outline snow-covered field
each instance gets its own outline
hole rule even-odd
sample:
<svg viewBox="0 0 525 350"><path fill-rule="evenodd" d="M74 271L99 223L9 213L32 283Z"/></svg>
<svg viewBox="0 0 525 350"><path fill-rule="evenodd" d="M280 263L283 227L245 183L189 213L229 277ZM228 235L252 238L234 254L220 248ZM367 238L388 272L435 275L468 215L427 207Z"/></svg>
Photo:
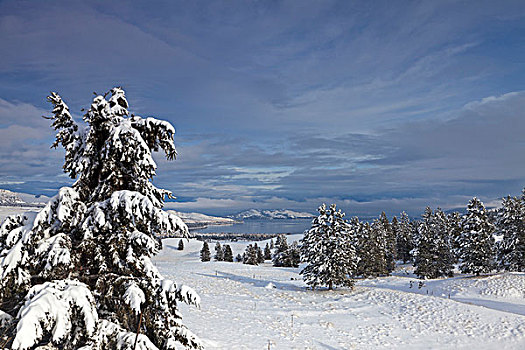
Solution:
<svg viewBox="0 0 525 350"><path fill-rule="evenodd" d="M27 212L35 213L39 211L41 208L30 207L12 206L0 206L0 223L8 216L16 214L19 214Z"/></svg>
<svg viewBox="0 0 525 350"><path fill-rule="evenodd" d="M184 323L201 337L208 349L448 349L525 349L525 274L500 274L481 278L465 277L427 281L420 289L409 268L401 269L392 277L359 281L354 290L316 291L307 290L298 273L299 269L272 267L269 263L259 266L244 265L240 263L212 262L203 263L199 261L199 253L202 243L194 240L185 243L185 251L177 251L178 239L165 239L163 251L153 260L165 276L194 288L202 298L201 309L182 306ZM235 255L243 251L248 242L235 242L231 245ZM264 247L266 241L257 243Z"/></svg>

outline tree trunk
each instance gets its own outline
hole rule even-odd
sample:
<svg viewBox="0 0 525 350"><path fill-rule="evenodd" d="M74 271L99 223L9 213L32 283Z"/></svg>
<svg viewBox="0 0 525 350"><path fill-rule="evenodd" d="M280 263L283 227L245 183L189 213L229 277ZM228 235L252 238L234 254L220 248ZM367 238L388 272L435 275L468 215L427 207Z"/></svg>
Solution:
<svg viewBox="0 0 525 350"><path fill-rule="evenodd" d="M329 290L332 290L333 288L333 282L331 281L329 281Z"/></svg>

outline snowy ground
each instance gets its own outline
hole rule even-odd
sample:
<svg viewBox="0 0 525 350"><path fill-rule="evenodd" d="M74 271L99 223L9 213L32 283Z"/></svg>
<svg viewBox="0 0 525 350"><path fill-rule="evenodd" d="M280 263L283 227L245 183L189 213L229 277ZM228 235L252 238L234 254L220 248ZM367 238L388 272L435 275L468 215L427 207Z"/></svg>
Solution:
<svg viewBox="0 0 525 350"><path fill-rule="evenodd" d="M450 279L427 281L421 288L409 269L397 271L397 276L359 281L354 290L314 291L307 290L298 273L298 269L271 267L270 263L260 266L250 266L237 263L214 262L200 263L198 254L203 243L193 240L185 243L185 251L177 251L178 239L165 239L163 251L153 260L165 276L194 288L202 298L201 310L182 306L185 324L200 336L208 349L307 349L525 349L525 274L502 274L480 278L461 277ZM247 242L231 243L235 255L243 250Z"/></svg>
<svg viewBox="0 0 525 350"><path fill-rule="evenodd" d="M41 208L30 207L12 206L0 206L0 225L6 217L10 215L25 213L25 212L34 213L38 212Z"/></svg>

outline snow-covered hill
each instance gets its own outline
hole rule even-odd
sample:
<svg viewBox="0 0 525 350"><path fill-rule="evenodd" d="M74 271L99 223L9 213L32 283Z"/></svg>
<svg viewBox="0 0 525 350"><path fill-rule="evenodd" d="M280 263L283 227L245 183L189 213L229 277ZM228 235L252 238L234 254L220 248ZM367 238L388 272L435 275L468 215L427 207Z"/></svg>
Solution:
<svg viewBox="0 0 525 350"><path fill-rule="evenodd" d="M202 226L213 225L231 225L237 222L237 221L231 218L228 218L212 216L200 213L190 212L190 213L174 211L175 210L167 210L178 216L190 227Z"/></svg>
<svg viewBox="0 0 525 350"><path fill-rule="evenodd" d="M43 206L50 199L45 196L35 196L31 194L14 192L4 189L0 189L0 206Z"/></svg>
<svg viewBox="0 0 525 350"><path fill-rule="evenodd" d="M316 292L307 289L299 274L300 269L272 267L270 263L255 266L224 262L200 262L198 255L203 243L193 239L186 243L183 251L176 250L179 239L167 239L163 241L164 248L153 261L166 278L176 277L180 283L191 285L201 296L201 309L183 307L184 321L204 342L207 349L440 349L525 349L525 317L522 313L525 305L525 299L521 293L525 282L525 273L501 274L488 277L461 276L450 279L427 280L420 289L411 272L398 271L396 276L358 281L354 289L340 288L333 291L321 290ZM249 242L231 242L234 255L241 253ZM287 237L291 240L299 239L301 234ZM264 246L266 242L262 240L259 245Z"/></svg>
<svg viewBox="0 0 525 350"><path fill-rule="evenodd" d="M314 217L312 214L305 212L298 212L291 210L282 209L270 210L265 210L249 209L229 217L239 220L243 220L266 219L270 220L277 219L306 219Z"/></svg>

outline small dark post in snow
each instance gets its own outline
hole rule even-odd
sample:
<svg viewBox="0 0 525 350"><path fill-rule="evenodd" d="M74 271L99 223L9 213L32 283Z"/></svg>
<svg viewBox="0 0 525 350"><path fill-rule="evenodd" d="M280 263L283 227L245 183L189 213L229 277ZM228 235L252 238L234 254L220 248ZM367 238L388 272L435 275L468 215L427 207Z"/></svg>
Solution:
<svg viewBox="0 0 525 350"><path fill-rule="evenodd" d="M218 271L216 269L215 273L217 277L218 275Z"/></svg>
<svg viewBox="0 0 525 350"><path fill-rule="evenodd" d="M294 316L292 313L291 318L291 325L293 329L294 321Z"/></svg>
<svg viewBox="0 0 525 350"><path fill-rule="evenodd" d="M268 340L268 350L271 350L271 342L272 341Z"/></svg>

